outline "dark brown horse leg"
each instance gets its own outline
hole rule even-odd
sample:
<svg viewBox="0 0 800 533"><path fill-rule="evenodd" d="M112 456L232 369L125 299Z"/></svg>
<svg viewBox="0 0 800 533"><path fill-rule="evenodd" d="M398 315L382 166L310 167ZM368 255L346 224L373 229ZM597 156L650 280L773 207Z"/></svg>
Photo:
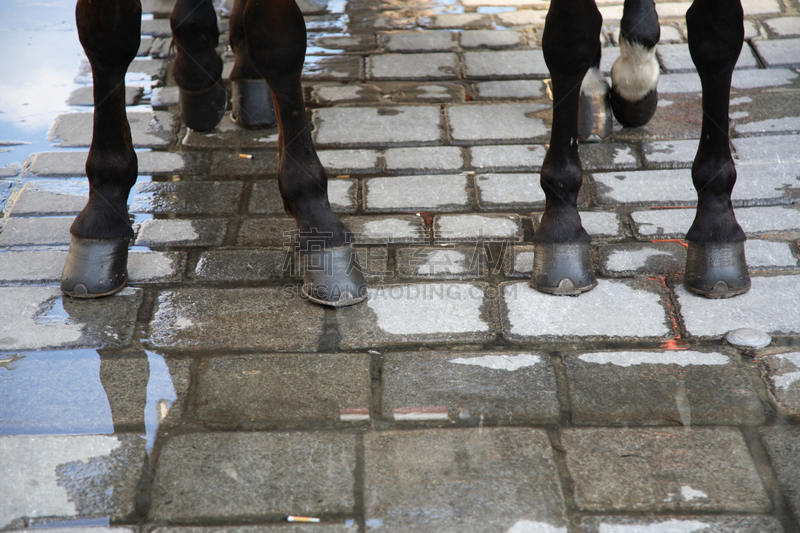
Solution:
<svg viewBox="0 0 800 533"><path fill-rule="evenodd" d="M90 188L88 203L75 220L70 229L72 238L61 284L62 291L68 295L80 298L91 298L103 296L119 291L127 282L127 261L128 247L133 234L127 208L127 196L136 179L138 167L125 110L125 74L139 47L141 11L140 0L78 0L76 14L79 37L92 67L94 98L94 120L92 141L86 164Z"/></svg>
<svg viewBox="0 0 800 533"><path fill-rule="evenodd" d="M545 211L533 238L535 252L531 286L540 291L560 295L576 295L594 288L597 284L591 263L589 246L591 239L583 227L577 209L577 198L582 182L582 171L578 148L578 110L581 83L598 51L601 16L592 0L553 0L548 11L542 44L545 60L552 77L553 91L553 121L550 144L542 167L541 182L546 198Z"/></svg>
<svg viewBox="0 0 800 533"><path fill-rule="evenodd" d="M315 302L333 306L351 305L366 298L366 286L352 246L353 235L338 219L331 209L327 195L327 177L313 146L310 125L307 121L300 78L306 49L306 33L303 17L294 0L248 0L244 13L244 22L248 55L254 67L269 84L273 94L279 127L279 147L280 153L279 186L285 209L297 221L298 233L297 244L301 259L306 265L303 292Z"/></svg>
<svg viewBox="0 0 800 533"><path fill-rule="evenodd" d="M221 79L223 63L216 51L219 39L216 14L211 0L177 0L170 17L170 21L176 53L173 69L173 75L180 92L181 119L188 127L198 131L205 131L214 128L223 117L227 103L227 95Z"/></svg>
<svg viewBox="0 0 800 533"><path fill-rule="evenodd" d="M262 128L273 126L276 121L272 95L267 83L253 66L248 56L244 26L244 10L248 0L235 0L230 19L230 42L235 55L235 61L230 76L232 91L232 110L231 115L234 122L243 127L250 128Z"/></svg>
<svg viewBox="0 0 800 533"><path fill-rule="evenodd" d="M748 291L750 284L744 253L745 234L736 221L730 197L737 177L729 146L729 102L731 77L743 43L743 12L739 0L695 0L686 14L690 52L701 79L703 92L703 117L699 147L692 169L693 182L698 194L698 205L695 219L687 235L688 247L685 286L694 293L713 298L731 297Z"/></svg>

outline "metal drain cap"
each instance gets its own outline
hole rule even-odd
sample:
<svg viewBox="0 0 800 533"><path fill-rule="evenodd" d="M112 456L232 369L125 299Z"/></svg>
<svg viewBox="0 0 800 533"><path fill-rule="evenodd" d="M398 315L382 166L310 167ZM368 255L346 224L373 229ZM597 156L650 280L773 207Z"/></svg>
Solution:
<svg viewBox="0 0 800 533"><path fill-rule="evenodd" d="M726 336L726 340L732 345L738 348L745 349L760 349L769 345L772 340L771 336L763 331L752 328L741 328L730 331Z"/></svg>

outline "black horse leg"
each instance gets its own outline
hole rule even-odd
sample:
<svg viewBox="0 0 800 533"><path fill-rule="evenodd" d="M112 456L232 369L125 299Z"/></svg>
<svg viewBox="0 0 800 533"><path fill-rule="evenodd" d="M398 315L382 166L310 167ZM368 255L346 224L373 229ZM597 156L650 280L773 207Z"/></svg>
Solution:
<svg viewBox="0 0 800 533"><path fill-rule="evenodd" d="M579 141L584 142L598 142L610 136L613 131L613 116L609 98L610 88L600 68L602 47L598 47L597 53L581 84L579 104Z"/></svg>
<svg viewBox="0 0 800 533"><path fill-rule="evenodd" d="M138 167L125 110L125 74L140 45L141 8L139 0L78 0L76 16L79 37L92 67L94 99L94 120L92 141L86 164L90 188L88 203L75 220L70 229L72 238L61 284L62 291L68 295L80 298L92 298L112 294L123 288L127 281L127 261L128 247L133 234L127 208L127 196L136 179Z"/></svg>
<svg viewBox="0 0 800 533"><path fill-rule="evenodd" d="M745 235L735 218L730 197L737 177L729 146L729 101L732 72L741 50L744 36L742 7L739 0L695 0L686 15L691 56L700 75L703 92L703 117L699 147L692 169L693 182L698 194L698 205L695 219L686 237L688 244L687 265L684 281L686 288L695 293L712 298L730 297L748 291L750 284L744 253Z"/></svg>
<svg viewBox="0 0 800 533"><path fill-rule="evenodd" d="M576 295L596 287L590 256L590 237L582 226L577 209L577 198L582 182L582 171L578 148L578 111L581 82L598 52L601 16L592 0L553 0L549 8L542 42L544 57L552 78L553 92L553 121L550 144L542 167L541 184L546 196L546 206L540 224L533 237L535 254L531 286L540 291L561 295Z"/></svg>
<svg viewBox="0 0 800 533"><path fill-rule="evenodd" d="M646 124L657 110L657 86L659 78L659 67L655 58L656 46L660 37L660 30L654 0L625 0L620 28L620 56L615 62L612 68L612 87L610 100L615 117L624 126L636 127Z"/></svg>
<svg viewBox="0 0 800 533"><path fill-rule="evenodd" d="M221 79L223 63L216 51L219 39L216 14L211 0L177 0L170 17L170 21L176 53L173 69L173 76L179 88L180 98L181 118L188 127L201 132L214 128L223 117L227 103L227 95Z"/></svg>
<svg viewBox="0 0 800 533"><path fill-rule="evenodd" d="M301 76L306 46L306 34L303 16L294 0L248 0L244 13L244 24L248 55L253 66L269 84L273 94L279 127L279 186L285 209L297 221L298 233L297 244L301 259L306 265L303 292L315 302L333 306L351 305L366 298L366 286L352 246L353 235L338 219L331 209L327 194L327 177L313 146L310 128L306 115L301 84Z"/></svg>

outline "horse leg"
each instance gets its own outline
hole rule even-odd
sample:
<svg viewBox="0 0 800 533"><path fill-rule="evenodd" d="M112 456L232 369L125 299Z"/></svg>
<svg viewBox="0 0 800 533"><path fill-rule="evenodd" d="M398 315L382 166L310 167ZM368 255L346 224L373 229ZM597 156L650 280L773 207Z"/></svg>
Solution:
<svg viewBox="0 0 800 533"><path fill-rule="evenodd" d="M76 18L79 37L92 68L94 97L93 136L85 167L90 187L88 203L70 227L71 239L66 265L62 274L61 289L67 295L80 298L93 298L112 294L123 288L127 281L127 263L128 247L133 234L127 208L127 196L136 180L138 167L125 110L125 76L128 66L136 55L140 44L141 8L139 0L100 1L96 0L78 0Z"/></svg>
<svg viewBox="0 0 800 533"><path fill-rule="evenodd" d="M690 52L701 79L703 116L699 146L692 168L692 179L698 195L698 204L695 219L686 236L688 242L687 263L684 284L689 291L711 298L729 297L748 291L750 284L744 253L745 234L736 221L730 197L737 177L729 146L729 99L732 73L742 47L744 37L742 8L739 0L695 0L686 14Z"/></svg>
<svg viewBox="0 0 800 533"><path fill-rule="evenodd" d="M243 127L250 128L263 128L275 125L276 119L273 104L273 98L267 83L253 66L248 57L244 25L244 10L248 0L235 0L230 19L230 42L235 55L235 61L229 78L232 86L232 109L231 116L234 122Z"/></svg>
<svg viewBox="0 0 800 533"><path fill-rule="evenodd" d="M310 129L304 105L301 78L306 46L306 31L303 17L294 0L249 0L244 11L244 25L248 55L253 66L268 83L273 95L279 127L279 187L286 212L296 219L298 230L296 245L306 269L303 291L312 301L331 306L351 305L366 298L366 286L352 246L353 235L338 219L331 209L327 194L327 177L313 146Z"/></svg>
<svg viewBox="0 0 800 533"><path fill-rule="evenodd" d="M644 125L651 119L657 108L657 88L660 72L655 56L656 46L660 38L660 28L654 0L625 0L620 28L620 56L613 65L611 74L612 84L610 100L614 115L623 126L636 127Z"/></svg>
<svg viewBox="0 0 800 533"><path fill-rule="evenodd" d="M546 198L546 206L539 226L533 236L535 254L531 285L535 289L556 295L576 295L594 288L597 283L593 273L589 247L591 239L583 227L577 209L577 198L582 182L582 170L578 149L578 109L581 83L598 51L602 18L592 0L554 0L549 7L542 41L544 57L552 78L553 96L553 121L550 144L542 166L541 182Z"/></svg>
<svg viewBox="0 0 800 533"><path fill-rule="evenodd" d="M613 116L609 99L610 87L600 69L601 54L602 48L598 46L598 51L581 84L579 104L579 141L584 142L598 142L610 136L613 130Z"/></svg>
<svg viewBox="0 0 800 533"><path fill-rule="evenodd" d="M227 95L221 79L223 64L216 50L219 40L216 14L211 0L177 0L170 17L170 21L176 53L173 65L173 76L179 88L181 117L186 126L197 131L206 131L215 127L223 117L227 103Z"/></svg>

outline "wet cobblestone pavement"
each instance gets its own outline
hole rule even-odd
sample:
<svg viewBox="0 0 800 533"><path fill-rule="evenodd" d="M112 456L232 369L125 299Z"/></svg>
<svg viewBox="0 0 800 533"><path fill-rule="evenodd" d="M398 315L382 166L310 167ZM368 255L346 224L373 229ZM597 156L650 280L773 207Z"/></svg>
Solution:
<svg viewBox="0 0 800 533"><path fill-rule="evenodd" d="M655 118L644 128L620 130L603 143L580 146L585 180L579 203L600 285L576 299L534 292L527 284L533 258L532 236L545 202L538 183L552 116L541 43L546 0L303 0L309 30L304 85L318 153L329 174L330 203L354 232L370 286L366 304L329 310L301 299L298 267L287 247L295 223L284 215L277 189L277 130L241 130L227 116L212 133L189 132L180 122L169 56L169 0L144 0L143 44L128 76L129 116L141 174L129 200L137 234L130 256L130 286L114 297L88 302L62 297L58 287L72 220L89 195L83 167L92 132L88 63L78 68L69 112L55 118L50 134L51 150L0 170L0 532L35 527L79 527L97 533L418 532L800 532L800 5L794 0L745 0L746 40L732 84L732 145L740 179L733 193L752 276L751 292L731 300L706 300L687 293L681 282L695 195L689 174L701 128L700 85L686 45L685 2L658 3L662 24L660 102ZM621 1L603 0L603 70L616 59ZM770 333L773 343L760 350L740 350L723 340L727 332L744 326ZM226 76L234 60L226 45L228 4L218 2ZM287 524L287 515L320 517L320 524Z"/></svg>

